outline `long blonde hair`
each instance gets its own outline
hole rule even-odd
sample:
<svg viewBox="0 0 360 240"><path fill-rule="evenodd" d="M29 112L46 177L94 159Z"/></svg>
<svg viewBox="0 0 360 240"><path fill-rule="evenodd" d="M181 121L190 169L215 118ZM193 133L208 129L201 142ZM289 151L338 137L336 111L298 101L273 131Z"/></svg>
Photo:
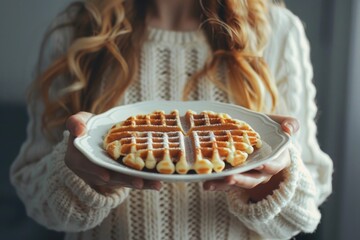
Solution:
<svg viewBox="0 0 360 240"><path fill-rule="evenodd" d="M74 37L70 46L66 53L51 64L36 80L33 89L41 94L45 107L42 120L45 129L49 130L55 127L63 126L69 116L80 111L87 111L97 114L105 111L116 105L128 87L137 77L141 47L146 37L146 25L145 18L149 1L129 0L88 0L83 2L72 3L67 10L76 9L75 17L68 23L54 29L48 35L62 27L71 25L74 30ZM202 26L213 52L202 69L189 78L184 91L184 101L197 80L204 77L214 82L228 93L231 98L238 104L257 111L263 111L265 91L271 95L273 109L277 100L277 92L271 77L268 67L261 54L267 42L269 33L268 0L199 0L202 13ZM214 77L219 66L224 63L227 69L227 85L223 83ZM67 81L55 97L50 93L54 83L60 76ZM107 79L112 79L109 85Z"/></svg>

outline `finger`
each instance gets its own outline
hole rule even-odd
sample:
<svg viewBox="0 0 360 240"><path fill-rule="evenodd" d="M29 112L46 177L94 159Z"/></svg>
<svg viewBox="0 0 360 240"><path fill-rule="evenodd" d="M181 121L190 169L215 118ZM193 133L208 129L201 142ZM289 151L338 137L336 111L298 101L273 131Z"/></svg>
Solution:
<svg viewBox="0 0 360 240"><path fill-rule="evenodd" d="M77 169L76 174L78 176L85 181L88 185L93 186L105 186L109 183L102 180L99 176L88 173L89 172L79 171Z"/></svg>
<svg viewBox="0 0 360 240"><path fill-rule="evenodd" d="M82 135L86 133L86 123L88 120L93 114L86 112L80 112L76 114L69 117L66 122L66 127L69 131L72 136L77 137Z"/></svg>
<svg viewBox="0 0 360 240"><path fill-rule="evenodd" d="M231 186L226 178L224 178L224 179L208 181L204 182L203 186L204 190L211 191L226 191L233 187Z"/></svg>
<svg viewBox="0 0 360 240"><path fill-rule="evenodd" d="M271 175L263 173L256 171L250 171L245 173L229 176L225 178L218 180L206 181L203 185L204 190L213 191L227 191L235 187L238 188L238 187L246 189L250 189L255 187L260 184L265 183L269 181L271 177Z"/></svg>
<svg viewBox="0 0 360 240"><path fill-rule="evenodd" d="M141 190L146 190L146 189L159 191L160 190L162 186L161 182L157 181L151 181L145 180L147 181L141 180L143 181L143 185L142 186L137 183L134 184L134 181L126 178L121 179L123 180L111 180L103 185L102 182L96 182L94 185L95 189L98 190L100 189L103 193L104 188L108 194L110 190L111 191L112 191L121 187L123 187ZM136 181L138 180L137 178Z"/></svg>
<svg viewBox="0 0 360 240"><path fill-rule="evenodd" d="M265 174L272 175L276 175L278 173L285 168L284 167L284 166L277 163L267 163L269 164L264 164L264 165L263 169L257 171L262 173Z"/></svg>
<svg viewBox="0 0 360 240"><path fill-rule="evenodd" d="M138 179L127 179L125 178L120 180L119 179L115 180L110 180L108 184L107 182L107 186L113 189L116 188L120 187L124 187L136 189L141 190L154 190L158 191L160 190L162 186L161 182L157 181L140 180L144 183L141 186L138 182L137 184ZM134 182L135 180L135 184Z"/></svg>
<svg viewBox="0 0 360 240"><path fill-rule="evenodd" d="M136 189L140 189L139 190L144 188L144 180L140 178L114 172L110 172L110 183L112 184L116 184L120 185L125 186Z"/></svg>
<svg viewBox="0 0 360 240"><path fill-rule="evenodd" d="M146 180L145 179L143 189L149 189L153 190L160 191L160 190L162 187L162 183L160 181Z"/></svg>
<svg viewBox="0 0 360 240"><path fill-rule="evenodd" d="M261 165L255 168L254 169L254 170L261 171L264 167L264 165Z"/></svg>
<svg viewBox="0 0 360 240"><path fill-rule="evenodd" d="M106 186L99 186L93 185L95 186L91 186L94 190L104 195L106 195L114 193L115 188Z"/></svg>
<svg viewBox="0 0 360 240"><path fill-rule="evenodd" d="M262 169L258 170L259 171L266 174L274 175L278 173L290 165L290 158L288 150L286 150L282 152L278 158L268 162L264 164Z"/></svg>
<svg viewBox="0 0 360 240"><path fill-rule="evenodd" d="M296 133L299 130L300 126L300 125L297 119L292 117L277 115L268 115L271 119L280 124L283 130L291 135L292 134Z"/></svg>
<svg viewBox="0 0 360 240"><path fill-rule="evenodd" d="M223 178L221 179L206 181L203 183L203 189L209 191L213 191L221 189L225 189L224 188L229 186L227 181L226 178Z"/></svg>
<svg viewBox="0 0 360 240"><path fill-rule="evenodd" d="M240 187L246 189L250 189L255 187L259 185L260 184L265 183L269 181L272 175L254 171L250 172L233 175L226 178L229 183L229 185L234 185L232 186Z"/></svg>
<svg viewBox="0 0 360 240"><path fill-rule="evenodd" d="M286 118L281 124L282 129L286 132L291 135L296 133L299 129L299 122L294 118Z"/></svg>

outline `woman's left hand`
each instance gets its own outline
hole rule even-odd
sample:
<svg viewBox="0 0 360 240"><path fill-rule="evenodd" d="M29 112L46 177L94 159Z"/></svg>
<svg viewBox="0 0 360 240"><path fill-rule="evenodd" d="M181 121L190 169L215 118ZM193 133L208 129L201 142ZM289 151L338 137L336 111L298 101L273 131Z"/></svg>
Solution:
<svg viewBox="0 0 360 240"><path fill-rule="evenodd" d="M250 196L250 199L255 202L259 201L264 198L278 188L283 179L282 170L290 165L290 159L288 149L286 149L279 157L256 168L247 172L233 175L217 180L206 181L203 186L205 190L216 191L226 191L235 188L242 188L247 190ZM270 118L279 123L284 131L291 135L297 132L299 128L299 122L294 118L276 115L269 115Z"/></svg>

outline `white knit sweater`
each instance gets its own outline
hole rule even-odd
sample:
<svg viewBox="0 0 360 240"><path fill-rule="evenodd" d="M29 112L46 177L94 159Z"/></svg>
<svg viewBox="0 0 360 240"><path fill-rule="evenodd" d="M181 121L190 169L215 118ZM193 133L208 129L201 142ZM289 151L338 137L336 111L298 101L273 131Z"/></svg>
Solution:
<svg viewBox="0 0 360 240"><path fill-rule="evenodd" d="M294 138L294 145L291 149L291 165L286 171L286 179L274 193L258 203L249 203L246 194L240 189L229 192L212 192L204 191L201 183L165 183L160 192L149 190L132 190L121 188L111 195L101 195L88 186L64 164L64 156L67 148L68 132L65 131L63 140L54 146L41 134L40 118L42 110L42 104L36 101L29 103L29 108L36 111L29 111L30 121L27 129L28 137L11 169L11 181L25 205L28 215L47 228L66 232L66 239L154 239L288 239L301 231L310 232L315 230L320 220L319 206L331 192L332 163L328 156L321 151L316 140L316 127L314 120L317 110L314 103L315 89L312 83L312 69L309 58L309 47L301 21L286 9L272 6L270 19L273 27L272 35L264 55L275 78L280 94L280 103L277 109L278 113L295 116L301 122L301 130ZM157 29L150 29L148 38L142 50L141 57L140 78L128 90L124 99L125 104L154 99L181 100L181 90L188 76L202 67L209 52L209 48L201 32L174 32ZM192 99L210 100L228 102L227 95L212 84L202 80L192 94ZM54 36L52 50L47 53L49 63L56 55L65 51L70 41L70 31L63 31Z"/></svg>

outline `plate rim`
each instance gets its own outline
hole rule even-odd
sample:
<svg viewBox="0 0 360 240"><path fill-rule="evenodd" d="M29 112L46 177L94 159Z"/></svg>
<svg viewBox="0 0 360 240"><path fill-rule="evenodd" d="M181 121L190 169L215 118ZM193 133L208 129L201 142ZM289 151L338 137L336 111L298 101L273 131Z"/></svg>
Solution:
<svg viewBox="0 0 360 240"><path fill-rule="evenodd" d="M241 167L229 169L225 171L218 173L213 172L209 174L187 174L183 175L177 174L164 174L141 171L133 169L119 163L119 165L112 165L103 161L94 160L93 155L84 148L82 142L91 137L88 132L81 136L74 139L74 146L88 158L92 163L110 170L135 177L139 177L144 179L165 181L166 182L190 182L211 180L225 177L231 175L244 172L252 169L276 158L281 154L290 143L291 138L290 135L283 131L280 131L281 126L264 113L256 112L235 104L212 101L178 101L152 100L150 101L145 101L131 104L116 106L100 114L91 116L86 123L86 128L91 129L97 120L108 117L123 108L132 108L144 105L148 108L151 106L159 106L160 103L187 105L191 105L192 103L210 105L216 105L224 107L224 109L231 108L236 111L240 110L260 119L267 125L271 125L276 128L276 133L282 138L282 142L276 148L272 150L271 155L267 158L252 165L246 165ZM153 109L148 111L154 111L158 109L152 108ZM128 117L124 116L124 120Z"/></svg>

